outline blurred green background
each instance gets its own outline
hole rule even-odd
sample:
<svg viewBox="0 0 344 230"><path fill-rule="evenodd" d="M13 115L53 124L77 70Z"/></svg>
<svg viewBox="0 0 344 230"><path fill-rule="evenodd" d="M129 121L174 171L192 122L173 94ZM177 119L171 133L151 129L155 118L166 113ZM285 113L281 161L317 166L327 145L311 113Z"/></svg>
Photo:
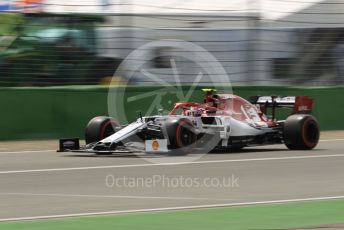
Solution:
<svg viewBox="0 0 344 230"><path fill-rule="evenodd" d="M319 119L322 130L337 130L344 129L342 118L344 108L343 93L344 30L340 24L332 22L316 23L311 20L290 22L283 26L286 21L279 19L272 21L256 14L228 14L224 16L195 14L189 15L171 14L168 19L155 13L142 15L138 13L126 14L111 13L61 12L47 12L43 9L36 12L17 13L5 12L0 14L0 121L0 140L21 139L41 139L78 136L82 138L85 126L93 116L112 114L108 109L108 87L117 88L124 96L119 103L124 111L125 116L116 118L123 123L133 121L140 113L145 114L158 93L164 91L160 104L151 112L156 113L159 107L169 110L179 100L175 85L183 88L182 92L187 92L193 83L199 87L193 90L190 101L201 101L202 95L200 88L205 87L215 87L220 82L216 72L207 73L204 80L196 80L202 64L180 58L180 53L186 52L179 47L153 45L141 56L134 57L129 64L119 67L129 53L150 42L162 39L180 39L199 45L216 58L228 75L227 83L219 86L231 88L232 84L234 93L247 98L253 95L279 95L283 96L306 95L315 99L314 115ZM153 95L140 99L140 95L153 91ZM281 112L279 118L284 118L288 112ZM202 17L202 23L191 23ZM193 54L196 60L199 51ZM132 101L127 98L139 97ZM302 11L309 11L311 7Z"/></svg>

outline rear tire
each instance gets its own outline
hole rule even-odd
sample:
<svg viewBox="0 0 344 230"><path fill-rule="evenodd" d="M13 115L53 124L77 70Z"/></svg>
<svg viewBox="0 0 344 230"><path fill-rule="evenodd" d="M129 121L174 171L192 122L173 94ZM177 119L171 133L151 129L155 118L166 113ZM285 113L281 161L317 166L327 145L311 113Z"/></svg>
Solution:
<svg viewBox="0 0 344 230"><path fill-rule="evenodd" d="M311 115L307 114L295 114L288 117L284 124L284 140L285 144L289 149L294 150L310 150L314 148L318 144L320 133L319 125L315 117Z"/></svg>
<svg viewBox="0 0 344 230"><path fill-rule="evenodd" d="M91 144L89 143L97 142L115 133L115 129L118 125L119 126L117 121L114 119L110 117L102 116L92 118L87 125L85 133L85 138L86 144Z"/></svg>

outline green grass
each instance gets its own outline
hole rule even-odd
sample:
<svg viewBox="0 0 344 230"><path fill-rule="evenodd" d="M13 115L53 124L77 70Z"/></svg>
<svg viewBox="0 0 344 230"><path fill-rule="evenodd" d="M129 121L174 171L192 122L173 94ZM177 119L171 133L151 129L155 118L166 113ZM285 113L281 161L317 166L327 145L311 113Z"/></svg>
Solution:
<svg viewBox="0 0 344 230"><path fill-rule="evenodd" d="M294 203L271 205L257 205L253 206L207 209L183 211L176 211L153 213L146 213L109 216L102 216L75 218L32 221L10 222L0 224L0 229L5 230L23 229L28 230L41 230L76 229L90 230L99 229L114 229L127 230L131 229L150 230L159 230L163 229L168 230L184 229L191 230L233 229L237 230L242 229L286 229L290 228L316 226L331 224L344 223L344 200L332 200L330 201L323 201Z"/></svg>

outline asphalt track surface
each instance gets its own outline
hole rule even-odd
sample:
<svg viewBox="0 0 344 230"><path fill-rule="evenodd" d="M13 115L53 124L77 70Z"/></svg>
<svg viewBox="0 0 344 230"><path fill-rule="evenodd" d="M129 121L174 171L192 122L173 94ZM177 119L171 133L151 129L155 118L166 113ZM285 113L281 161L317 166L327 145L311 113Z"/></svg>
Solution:
<svg viewBox="0 0 344 230"><path fill-rule="evenodd" d="M255 204L260 203L267 203L344 198L344 139L322 141L314 151L290 151L283 145L277 145L251 148L235 153L216 153L205 155L196 161L188 162L188 158L180 157L151 156L155 159L171 160L171 163L160 163L154 164L142 157L121 156L123 157L59 153L52 151L34 151L0 152L0 221L106 214L161 210Z"/></svg>

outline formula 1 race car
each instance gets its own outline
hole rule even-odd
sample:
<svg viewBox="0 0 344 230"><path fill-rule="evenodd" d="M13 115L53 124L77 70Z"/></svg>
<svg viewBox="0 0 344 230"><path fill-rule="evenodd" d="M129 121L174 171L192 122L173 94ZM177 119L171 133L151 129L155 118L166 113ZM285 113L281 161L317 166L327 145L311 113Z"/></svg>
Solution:
<svg viewBox="0 0 344 230"><path fill-rule="evenodd" d="M85 135L86 147L79 148L79 139L61 139L59 151L88 152L99 154L108 154L126 152L131 152L129 143L143 143L145 152L167 152L173 154L184 154L198 152L206 152L220 150L236 150L246 147L252 146L284 143L290 150L311 150L317 145L319 138L319 126L317 120L310 114L313 106L313 100L306 96L289 96L285 97L273 96L253 96L247 100L232 94L216 94L216 90L210 89L204 89L206 95L203 103L189 102L177 102L168 115L142 116L131 124L120 126L114 118L103 116L92 118L87 125ZM276 108L291 108L291 114L284 120L276 120Z"/></svg>

